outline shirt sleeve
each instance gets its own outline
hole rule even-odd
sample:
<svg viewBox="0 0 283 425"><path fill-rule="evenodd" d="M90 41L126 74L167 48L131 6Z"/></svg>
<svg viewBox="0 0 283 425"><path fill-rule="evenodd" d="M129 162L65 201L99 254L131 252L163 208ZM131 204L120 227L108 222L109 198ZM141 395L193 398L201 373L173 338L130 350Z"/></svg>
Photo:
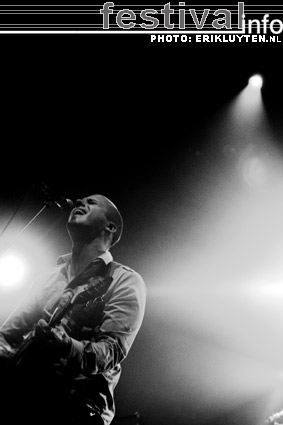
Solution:
<svg viewBox="0 0 283 425"><path fill-rule="evenodd" d="M146 288L142 277L136 272L127 268L121 267L112 274L114 279L109 289L109 298L104 308L100 328L96 335L95 342L85 340L79 341L72 339L72 346L68 358L68 363L74 364L84 373L89 373L94 374L106 372L110 370L120 363L127 355L141 326L145 312L146 298Z"/></svg>

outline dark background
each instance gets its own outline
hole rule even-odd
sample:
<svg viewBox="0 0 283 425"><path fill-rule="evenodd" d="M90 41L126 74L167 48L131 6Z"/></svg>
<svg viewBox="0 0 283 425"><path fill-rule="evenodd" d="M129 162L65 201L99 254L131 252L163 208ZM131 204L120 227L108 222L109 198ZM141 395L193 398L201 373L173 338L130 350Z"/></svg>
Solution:
<svg viewBox="0 0 283 425"><path fill-rule="evenodd" d="M259 425L266 419L261 409L268 390L256 391L225 402L217 392L218 382L214 381L217 402L208 400L201 381L195 388L198 374L205 376L207 371L198 369L197 358L205 356L206 349L193 323L187 325L180 314L178 304L172 305L169 313L162 311L162 299L150 292L157 286L162 289L162 280L171 261L178 257L180 248L188 235L183 229L184 217L194 224L203 205L211 196L210 190L199 192L207 182L219 181L218 161L222 161L228 171L230 158L223 146L208 136L214 128L214 118L245 86L251 74L262 73L265 79L262 95L267 115L278 143L277 149L282 150L282 43L206 43L151 43L149 35L1 35L1 170L0 210L3 229L13 214L19 231L42 206L42 194L33 186L43 181L61 194L73 200L89 194L103 193L119 206L125 222L124 238L113 250L114 258L134 268L144 277L148 290L148 306L143 326L124 366L124 372L116 391L118 417L132 416L137 412L142 413L144 425L239 424ZM70 249L65 223L67 214L52 206L42 213L27 232L35 232L54 258ZM187 179L186 196L181 189L181 176ZM169 272L173 286L178 280L178 272ZM138 423L135 419L128 418L116 423ZM42 270L36 266L33 275Z"/></svg>

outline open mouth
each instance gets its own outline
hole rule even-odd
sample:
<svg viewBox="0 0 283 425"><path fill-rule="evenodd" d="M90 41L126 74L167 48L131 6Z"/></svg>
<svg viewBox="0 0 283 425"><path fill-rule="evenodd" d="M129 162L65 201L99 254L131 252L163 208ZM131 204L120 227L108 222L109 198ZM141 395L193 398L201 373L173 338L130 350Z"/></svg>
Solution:
<svg viewBox="0 0 283 425"><path fill-rule="evenodd" d="M75 209L73 214L76 215L82 215L86 214L86 211L84 209L80 208L77 208Z"/></svg>

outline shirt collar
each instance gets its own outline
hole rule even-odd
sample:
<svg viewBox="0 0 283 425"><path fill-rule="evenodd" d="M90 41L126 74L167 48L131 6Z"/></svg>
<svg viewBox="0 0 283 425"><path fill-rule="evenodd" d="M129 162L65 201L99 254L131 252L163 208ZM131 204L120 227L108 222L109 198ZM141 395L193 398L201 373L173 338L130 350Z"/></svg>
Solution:
<svg viewBox="0 0 283 425"><path fill-rule="evenodd" d="M109 252L111 251L108 251L104 253L97 258L101 258L104 261L106 265L110 263L112 260L113 262L113 257L111 253Z"/></svg>
<svg viewBox="0 0 283 425"><path fill-rule="evenodd" d="M70 253L62 255L58 258L57 263L59 265L63 265L68 266L70 263L72 254ZM109 250L107 251L99 256L99 257L94 258L92 261L94 261L98 258L100 258L104 261L106 265L113 261L113 257Z"/></svg>

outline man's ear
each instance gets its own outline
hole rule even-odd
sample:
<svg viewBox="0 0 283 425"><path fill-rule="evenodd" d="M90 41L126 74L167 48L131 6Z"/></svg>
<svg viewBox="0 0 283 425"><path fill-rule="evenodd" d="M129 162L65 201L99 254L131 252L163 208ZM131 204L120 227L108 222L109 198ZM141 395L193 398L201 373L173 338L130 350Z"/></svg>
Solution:
<svg viewBox="0 0 283 425"><path fill-rule="evenodd" d="M107 226L104 228L111 233L115 233L117 231L117 227L115 223L113 222L109 222Z"/></svg>

